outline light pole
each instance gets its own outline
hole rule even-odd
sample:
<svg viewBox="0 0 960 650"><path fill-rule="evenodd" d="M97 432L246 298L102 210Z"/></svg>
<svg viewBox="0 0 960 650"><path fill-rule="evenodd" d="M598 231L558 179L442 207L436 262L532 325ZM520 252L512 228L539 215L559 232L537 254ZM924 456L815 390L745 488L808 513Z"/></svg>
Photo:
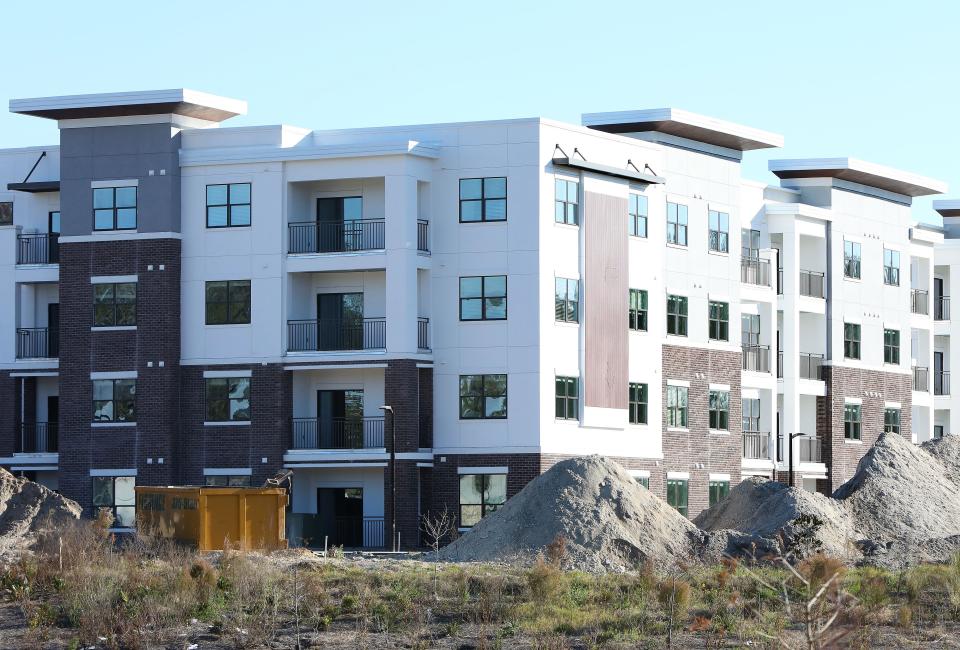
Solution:
<svg viewBox="0 0 960 650"><path fill-rule="evenodd" d="M788 478L788 486L793 487L794 472L793 467L793 440L806 434L801 433L791 433L788 437Z"/></svg>
<svg viewBox="0 0 960 650"><path fill-rule="evenodd" d="M395 461L396 461L395 448L396 439L395 434L395 413L393 407L388 405L383 405L378 408L390 414L391 435L390 440L390 475L391 503L390 510L391 532L391 547L393 551L397 551L396 544L396 484Z"/></svg>

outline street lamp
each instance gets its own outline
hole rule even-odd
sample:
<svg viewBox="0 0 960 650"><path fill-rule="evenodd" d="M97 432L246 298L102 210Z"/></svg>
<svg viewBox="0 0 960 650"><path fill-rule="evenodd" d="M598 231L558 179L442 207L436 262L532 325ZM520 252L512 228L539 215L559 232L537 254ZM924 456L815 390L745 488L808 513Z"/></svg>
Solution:
<svg viewBox="0 0 960 650"><path fill-rule="evenodd" d="M390 510L391 532L391 547L393 551L397 551L396 544L396 479L395 464L396 460L395 451L396 444L395 413L393 407L388 405L381 405L379 409L390 414L391 433L390 444L390 458L389 462L390 466L391 504Z"/></svg>
<svg viewBox="0 0 960 650"><path fill-rule="evenodd" d="M791 433L788 437L788 477L788 486L793 487L794 472L793 467L793 440L806 434L802 433Z"/></svg>

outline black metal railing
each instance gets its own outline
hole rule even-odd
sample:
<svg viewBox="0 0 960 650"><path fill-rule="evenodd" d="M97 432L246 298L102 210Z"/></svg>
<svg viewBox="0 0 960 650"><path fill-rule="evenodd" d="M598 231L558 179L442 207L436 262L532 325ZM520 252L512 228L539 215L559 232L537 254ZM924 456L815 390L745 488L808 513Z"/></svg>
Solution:
<svg viewBox="0 0 960 650"><path fill-rule="evenodd" d="M801 269L799 272L799 295L818 298L824 298L824 286L825 274L822 272L811 271Z"/></svg>
<svg viewBox="0 0 960 650"><path fill-rule="evenodd" d="M748 371L770 373L770 346L760 345L742 345L742 369Z"/></svg>
<svg viewBox="0 0 960 650"><path fill-rule="evenodd" d="M419 317L417 324L418 348L420 350L430 350L430 324L428 318Z"/></svg>
<svg viewBox="0 0 960 650"><path fill-rule="evenodd" d="M929 313L929 293L927 290L915 289L911 289L911 313L926 315Z"/></svg>
<svg viewBox="0 0 960 650"><path fill-rule="evenodd" d="M38 422L25 422L20 425L20 436L17 452L22 453L56 453L58 449L58 423Z"/></svg>
<svg viewBox="0 0 960 650"><path fill-rule="evenodd" d="M417 245L418 251L425 252L430 252L429 231L429 222L425 220L417 220Z"/></svg>
<svg viewBox="0 0 960 650"><path fill-rule="evenodd" d="M288 351L335 351L386 349L386 318L365 318L361 320L328 319L314 320L288 320Z"/></svg>
<svg viewBox="0 0 960 650"><path fill-rule="evenodd" d="M819 437L807 435L797 436L798 444L798 454L799 462L805 462L820 463L822 458L822 441Z"/></svg>
<svg viewBox="0 0 960 650"><path fill-rule="evenodd" d="M934 372L934 395L950 395L950 373L947 371Z"/></svg>
<svg viewBox="0 0 960 650"><path fill-rule="evenodd" d="M292 418L292 439L291 444L293 449L368 449L384 447L384 416L379 416L367 417L307 418Z"/></svg>
<svg viewBox="0 0 960 650"><path fill-rule="evenodd" d="M288 223L289 240L288 253L324 253L380 250L385 248L385 219L362 219L339 222L319 222L313 221Z"/></svg>
<svg viewBox="0 0 960 650"><path fill-rule="evenodd" d="M745 283L764 286L770 286L770 264L769 260L750 258L741 258L741 281Z"/></svg>
<svg viewBox="0 0 960 650"><path fill-rule="evenodd" d="M950 320L950 300L949 296L940 296L935 298L934 317L935 320L942 321Z"/></svg>
<svg viewBox="0 0 960 650"><path fill-rule="evenodd" d="M921 392L929 392L929 368L927 367L913 366L913 390Z"/></svg>
<svg viewBox="0 0 960 650"><path fill-rule="evenodd" d="M59 264L59 233L29 233L17 235L17 248L16 263L21 265L32 264Z"/></svg>
<svg viewBox="0 0 960 650"><path fill-rule="evenodd" d="M801 352L799 356L799 375L801 378L815 380L823 380L823 372L824 354L804 353Z"/></svg>
<svg viewBox="0 0 960 650"><path fill-rule="evenodd" d="M744 431L743 434L743 458L748 459L769 459L769 433L763 432Z"/></svg>
<svg viewBox="0 0 960 650"><path fill-rule="evenodd" d="M37 358L58 358L59 346L58 330L50 328L16 328L16 357L20 359Z"/></svg>
<svg viewBox="0 0 960 650"><path fill-rule="evenodd" d="M349 548L384 548L384 517L336 516L335 521L335 538L329 542L333 545L337 545Z"/></svg>

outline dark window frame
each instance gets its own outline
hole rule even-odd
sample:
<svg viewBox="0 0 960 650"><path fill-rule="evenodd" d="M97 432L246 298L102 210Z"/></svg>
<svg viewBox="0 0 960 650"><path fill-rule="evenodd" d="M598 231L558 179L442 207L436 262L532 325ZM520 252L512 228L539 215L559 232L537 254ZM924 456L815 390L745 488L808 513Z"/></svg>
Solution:
<svg viewBox="0 0 960 650"><path fill-rule="evenodd" d="M649 424L649 385L646 383L630 382L628 388L628 420L630 424L641 425Z"/></svg>
<svg viewBox="0 0 960 650"><path fill-rule="evenodd" d="M729 213L711 209L708 212L708 249L713 252L724 253L729 253ZM714 228L714 216L716 219L716 228Z"/></svg>
<svg viewBox="0 0 960 650"><path fill-rule="evenodd" d="M205 325L246 325L252 323L252 280L217 280L205 282ZM210 300L211 285L225 285L226 301ZM225 305L225 312L226 316L224 320L211 320L211 306ZM247 289L245 301L232 300L234 285L239 289L245 285ZM238 305L242 311L234 312ZM236 318L238 312L241 316ZM245 312L245 320L242 318Z"/></svg>
<svg viewBox="0 0 960 650"><path fill-rule="evenodd" d="M555 223L564 225L579 226L580 221L579 214L579 189L580 184L579 180L564 178L555 178L555 192L554 196L555 208ZM558 190L562 184L564 188L564 199L558 198ZM571 200L571 187L574 187L573 196Z"/></svg>
<svg viewBox="0 0 960 650"><path fill-rule="evenodd" d="M901 409L897 408L884 408L884 432L899 434L901 429Z"/></svg>
<svg viewBox="0 0 960 650"><path fill-rule="evenodd" d="M579 323L580 312L579 307L579 280L575 279L555 277L555 321L567 323ZM571 285L574 289L575 296L571 298ZM560 284L563 283L563 289L561 294Z"/></svg>
<svg viewBox="0 0 960 650"><path fill-rule="evenodd" d="M508 474L494 473L484 473L482 474L458 474L458 496L459 516L458 523L460 528L471 528L475 523L464 523L463 510L464 506L475 508L480 506L480 516L477 523L487 515L500 509L506 501L508 486ZM462 482L466 478L475 480L480 477L480 503L463 502ZM498 502L489 500L487 496L490 492L490 480L492 476L502 480L504 485L504 501Z"/></svg>
<svg viewBox="0 0 960 650"><path fill-rule="evenodd" d="M580 399L579 378L567 376L555 376L555 419L573 421L579 420L579 405ZM562 385L563 391L560 390Z"/></svg>
<svg viewBox="0 0 960 650"><path fill-rule="evenodd" d="M709 507L711 507L722 500L729 494L730 488L730 480L710 480L708 483L708 501Z"/></svg>
<svg viewBox="0 0 960 650"><path fill-rule="evenodd" d="M217 474L215 475L205 475L204 480L205 486L214 487L250 487L251 483L251 474Z"/></svg>
<svg viewBox="0 0 960 650"><path fill-rule="evenodd" d="M648 291L643 289L629 289L628 320L628 327L631 331L648 332L649 310Z"/></svg>
<svg viewBox="0 0 960 650"><path fill-rule="evenodd" d="M93 327L97 328L118 327L131 327L137 325L137 282L125 282L121 283L93 283ZM133 296L132 300L119 301L119 287L133 287ZM104 287L110 287L110 297L101 295ZM132 311L128 315L124 306L132 305Z"/></svg>
<svg viewBox="0 0 960 650"><path fill-rule="evenodd" d="M687 247L688 245L689 209L687 205L668 201L667 203L666 230L667 243L671 245Z"/></svg>
<svg viewBox="0 0 960 650"><path fill-rule="evenodd" d="M137 378L115 378L113 379L92 379L93 412L92 417L92 422L110 422L136 423L136 390ZM96 400L96 383L111 383L111 400ZM132 385L132 398L126 399L118 399L118 387L120 383ZM111 404L111 415L109 419L104 418L96 419L95 414L104 407L107 403ZM119 411L118 405L125 405L124 413L127 417L118 420ZM98 410L98 404L101 405Z"/></svg>
<svg viewBox="0 0 960 650"><path fill-rule="evenodd" d="M687 429L689 424L689 388L685 386L673 385L668 384L667 388L666 405L666 422L668 428L672 428Z"/></svg>
<svg viewBox="0 0 960 650"><path fill-rule="evenodd" d="M884 248L883 254L884 256L884 284L890 286L900 286L900 251Z"/></svg>
<svg viewBox="0 0 960 650"><path fill-rule="evenodd" d="M689 304L687 297L673 294L667 294L667 334L675 336L688 336L688 331ZM674 307L670 306L672 302ZM672 308L676 310L671 311Z"/></svg>
<svg viewBox="0 0 960 650"><path fill-rule="evenodd" d="M710 390L708 397L708 429L715 431L730 431L730 391L720 390Z"/></svg>
<svg viewBox="0 0 960 650"><path fill-rule="evenodd" d="M508 220L508 181L506 176L498 176L496 177L478 177L460 178L458 185L459 209L459 223L501 223ZM481 181L481 193L479 199L463 199L463 181ZM463 214L464 203L479 203L481 211L479 220L464 219ZM503 196L487 196L487 182L491 180L502 180L504 185ZM503 218L488 218L487 212L488 202L503 201Z"/></svg>
<svg viewBox="0 0 960 650"><path fill-rule="evenodd" d="M132 515L129 519L130 525L126 525L114 526L118 528L134 528L136 519L136 494L134 490L133 501L131 504L117 504L117 479L132 480L135 488L136 482L136 476L93 476L91 479L91 500L92 508L95 514L102 508L109 509L113 516L115 525L119 522L118 513L118 509L122 508L124 512L131 511ZM110 503L98 503L98 492L97 485L103 483L109 480L110 484Z"/></svg>
<svg viewBox="0 0 960 650"><path fill-rule="evenodd" d="M844 358L849 359L857 360L861 359L861 351L862 329L860 324L854 323L848 323L844 322Z"/></svg>
<svg viewBox="0 0 960 650"><path fill-rule="evenodd" d="M688 515L689 499L689 479L671 479L667 478L667 501L670 506L674 508L685 517Z"/></svg>
<svg viewBox="0 0 960 650"><path fill-rule="evenodd" d="M205 385L205 422L251 422L251 391L252 377L234 376L236 377L209 377L204 379ZM240 403L246 401L245 417L234 417L233 402ZM234 383L246 385L245 397L231 397L233 392L232 388ZM222 384L226 390L223 397L217 396L211 396L211 387L218 387ZM219 403L224 403L223 415L219 414L220 409ZM238 409L236 413L244 414L244 409Z"/></svg>
<svg viewBox="0 0 960 650"><path fill-rule="evenodd" d="M644 238L648 238L649 199L646 195L635 192L630 192L628 202L628 232L629 236Z"/></svg>
<svg viewBox="0 0 960 650"><path fill-rule="evenodd" d="M844 438L847 440L862 440L862 406L859 404L846 403L844 406Z"/></svg>
<svg viewBox="0 0 960 650"><path fill-rule="evenodd" d="M851 279L861 279L862 247L861 243L844 239L844 277Z"/></svg>
<svg viewBox="0 0 960 650"><path fill-rule="evenodd" d="M900 330L884 328L884 363L900 365Z"/></svg>
<svg viewBox="0 0 960 650"><path fill-rule="evenodd" d="M117 186L93 188L91 193L93 206L92 210L93 220L93 228L94 232L127 231L136 230L139 222L139 187L135 185L121 185ZM117 189L134 189L134 203L131 207L126 205L122 206L117 206ZM118 228L118 210L127 210L134 209L134 225L131 227ZM103 190L112 190L112 203L110 207L96 208L96 193ZM98 228L96 218L97 212L112 211L112 216L111 221L112 227L106 228Z"/></svg>
<svg viewBox="0 0 960 650"><path fill-rule="evenodd" d="M463 322L492 321L503 321L508 319L508 294L509 292L507 275L490 275L488 276L462 276L458 278L459 304L459 320ZM480 296L473 296L463 297L463 280L481 279ZM481 306L480 318L465 318L463 309L465 301L473 301L479 299ZM503 296L487 295L487 281L492 278L503 278ZM488 300L492 300L502 298L503 302L503 317L488 317L487 312L488 304Z"/></svg>
<svg viewBox="0 0 960 650"><path fill-rule="evenodd" d="M502 420L508 418L508 401L509 389L507 373L487 373L483 374L475 374L459 375L458 380L459 408L459 420ZM475 409L478 414L477 416L465 415L464 399L473 400L479 399L479 407ZM487 399L503 399L502 414L497 414L495 410L489 414L487 408ZM488 393L488 378L498 378L493 381L502 381L503 393L492 392ZM464 382L467 381L469 387L471 378L480 388L479 393L472 392L464 393Z"/></svg>
<svg viewBox="0 0 960 650"><path fill-rule="evenodd" d="M0 201L0 226L7 225L12 225L14 221L14 201Z"/></svg>
<svg viewBox="0 0 960 650"><path fill-rule="evenodd" d="M228 228L235 227L250 227L252 224L252 182L242 182L240 183L216 183L206 185L205 193L206 207L206 227L210 229ZM210 208L226 208L227 219L225 224L210 225ZM227 193L226 203L217 203L211 204L209 193L211 187L226 187ZM248 223L234 224L232 214L235 207L246 206L248 209ZM247 202L233 202L231 196L233 192L233 187L244 185L247 187Z"/></svg>
<svg viewBox="0 0 960 650"><path fill-rule="evenodd" d="M729 302L709 301L708 308L708 336L710 340L717 341L729 342Z"/></svg>

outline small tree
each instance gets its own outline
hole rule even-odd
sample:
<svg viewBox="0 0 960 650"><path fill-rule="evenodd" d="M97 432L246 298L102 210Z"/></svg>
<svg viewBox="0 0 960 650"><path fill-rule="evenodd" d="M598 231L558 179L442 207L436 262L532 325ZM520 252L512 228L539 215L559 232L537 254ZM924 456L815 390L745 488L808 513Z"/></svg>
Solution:
<svg viewBox="0 0 960 650"><path fill-rule="evenodd" d="M421 526L429 546L433 550L435 566L434 583L434 594L435 600L439 598L438 591L439 565L439 549L446 539L453 539L457 534L456 518L445 508L439 512L429 512L421 515Z"/></svg>

